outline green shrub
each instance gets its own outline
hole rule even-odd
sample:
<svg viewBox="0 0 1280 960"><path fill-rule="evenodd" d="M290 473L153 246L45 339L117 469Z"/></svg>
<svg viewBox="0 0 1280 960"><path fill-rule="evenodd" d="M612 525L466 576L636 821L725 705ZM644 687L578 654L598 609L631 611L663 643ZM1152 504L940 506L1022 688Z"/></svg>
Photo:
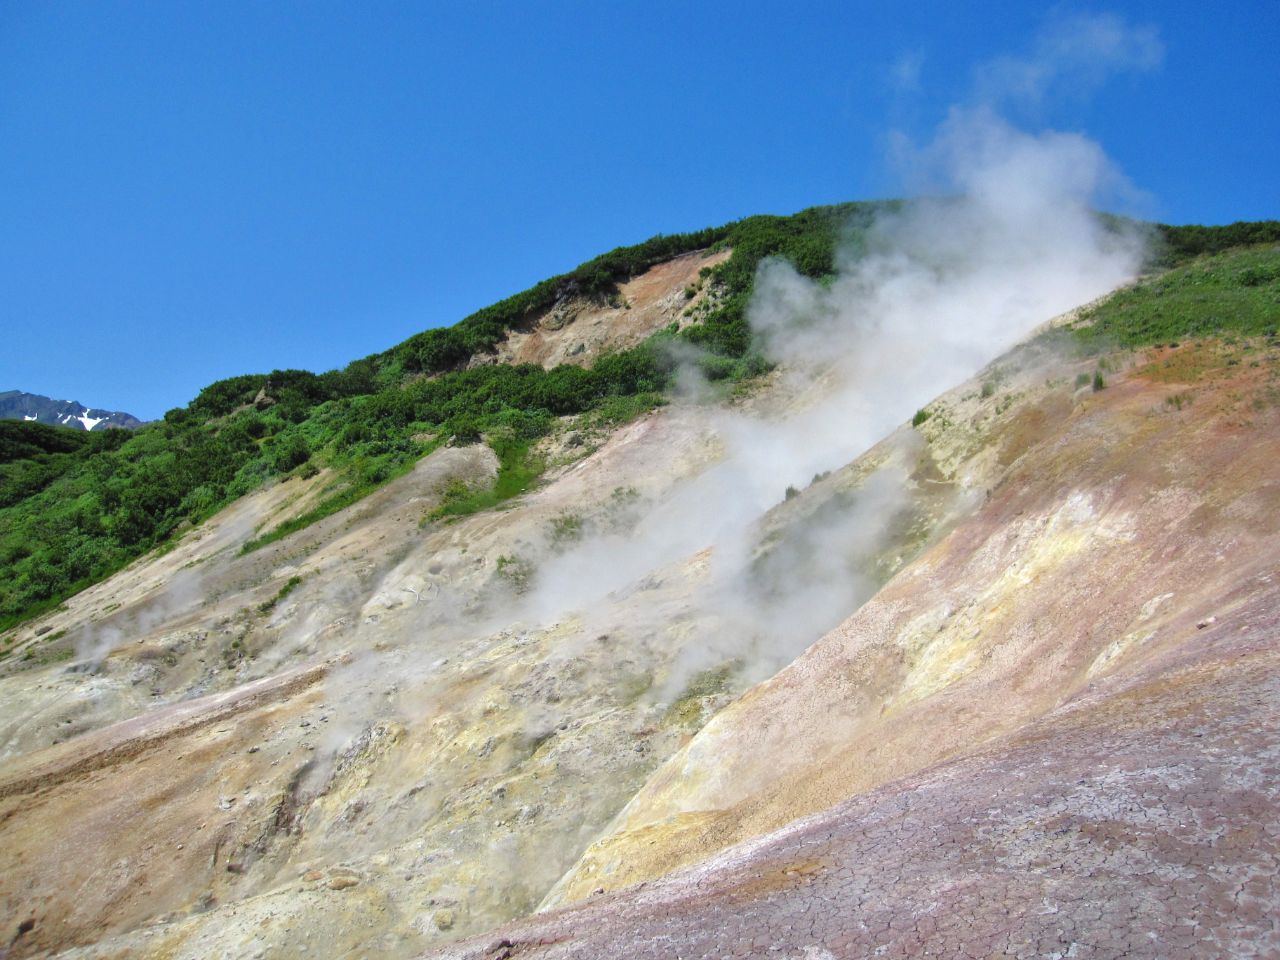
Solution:
<svg viewBox="0 0 1280 960"><path fill-rule="evenodd" d="M1214 254L1238 247L1280 243L1280 221L1238 222L1223 226L1208 227L1199 225L1174 226L1160 225L1156 227L1157 251L1157 265L1169 266L1183 263L1207 254Z"/></svg>
<svg viewBox="0 0 1280 960"><path fill-rule="evenodd" d="M833 274L837 244L845 237L856 249L875 214L896 204L847 204L813 208L788 217L764 216L617 249L439 330L425 331L390 349L322 374L287 369L228 378L208 385L187 405L136 431L72 432L23 422L0 424L0 631L51 608L209 516L230 502L275 477L332 471L335 481L317 507L246 544L246 551L281 538L330 515L412 468L417 459L445 442L490 441L500 459L498 478L493 486L447 498L441 509L446 517L498 505L531 487L543 468L531 451L557 417L584 413L603 423L620 422L661 402L674 374L674 362L660 340L678 338L708 351L700 365L709 379L733 383L768 371L745 319L759 264L769 257L784 257L803 275L821 280ZM1214 334L1275 337L1280 319L1278 224L1271 222L1220 227L1160 227L1164 258L1181 266L1117 294L1089 314L1074 336L1085 352ZM618 284L673 256L695 250L732 248L724 263L698 271L709 296L698 303L697 320L681 330L665 330L656 341L599 358L592 368L469 364L562 297L616 298ZM921 409L911 421L919 427L930 414Z"/></svg>
<svg viewBox="0 0 1280 960"><path fill-rule="evenodd" d="M299 586L303 581L301 576L292 576L278 591L273 597L259 605L259 612L265 614L271 612L278 603L285 598Z"/></svg>
<svg viewBox="0 0 1280 960"><path fill-rule="evenodd" d="M530 588L534 574L534 568L531 562L521 557L510 555L502 555L497 558L496 565L497 575L503 580L518 594L523 594Z"/></svg>
<svg viewBox="0 0 1280 960"><path fill-rule="evenodd" d="M1280 321L1280 247L1266 246L1230 250L1201 257L1124 289L1084 313L1074 330L1077 341L1084 348L1097 351L1117 346L1130 348L1177 342L1186 338L1218 335L1265 336Z"/></svg>
<svg viewBox="0 0 1280 960"><path fill-rule="evenodd" d="M310 452L304 439L299 434L291 434L273 446L271 452L271 467L277 473L286 473L308 461L310 457Z"/></svg>
<svg viewBox="0 0 1280 960"><path fill-rule="evenodd" d="M580 541L584 534L584 524L582 518L576 514L564 513L552 519L550 526L550 539L553 547L560 547Z"/></svg>

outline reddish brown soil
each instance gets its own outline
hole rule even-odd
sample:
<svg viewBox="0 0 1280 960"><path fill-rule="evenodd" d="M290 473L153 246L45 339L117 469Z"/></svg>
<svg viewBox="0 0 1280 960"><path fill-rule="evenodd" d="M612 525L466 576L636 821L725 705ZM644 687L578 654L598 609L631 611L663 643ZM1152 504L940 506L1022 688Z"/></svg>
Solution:
<svg viewBox="0 0 1280 960"><path fill-rule="evenodd" d="M685 310L701 303L707 292L699 277L700 270L723 263L731 254L731 249L714 252L696 251L659 264L620 286L615 304L576 298L553 306L534 319L526 329L512 331L498 347L497 361L512 363L534 363L548 367L563 363L588 365L603 352L633 347L654 333L672 323L686 324ZM691 297L686 296L686 290L696 293Z"/></svg>
<svg viewBox="0 0 1280 960"><path fill-rule="evenodd" d="M562 886L583 904L532 919L438 955L458 957L709 957L769 955L804 958L884 956L1151 957L1280 956L1280 406L1272 397L1277 358L1253 353L1226 363L1221 345L1201 344L1155 358L1096 394L1080 390L1069 403L1051 394L1010 419L997 437L1007 469L980 509L799 660L719 715L655 775Z"/></svg>
<svg viewBox="0 0 1280 960"><path fill-rule="evenodd" d="M1276 592L1267 589L1198 634L1196 644L1165 654L1125 681L1099 684L998 746L884 786L690 870L504 928L433 956L464 958L731 957L856 958L867 957L1269 957L1280 955L1280 657Z"/></svg>

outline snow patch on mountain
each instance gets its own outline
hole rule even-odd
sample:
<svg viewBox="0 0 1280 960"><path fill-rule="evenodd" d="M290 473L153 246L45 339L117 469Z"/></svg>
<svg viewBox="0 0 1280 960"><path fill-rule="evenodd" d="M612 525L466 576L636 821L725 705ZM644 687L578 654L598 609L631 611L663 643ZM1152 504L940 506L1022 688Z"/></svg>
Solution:
<svg viewBox="0 0 1280 960"><path fill-rule="evenodd" d="M0 392L0 419L19 419L29 422L39 422L89 431L114 427L136 428L144 422L128 413L91 408L73 400L57 400L47 397L14 390Z"/></svg>

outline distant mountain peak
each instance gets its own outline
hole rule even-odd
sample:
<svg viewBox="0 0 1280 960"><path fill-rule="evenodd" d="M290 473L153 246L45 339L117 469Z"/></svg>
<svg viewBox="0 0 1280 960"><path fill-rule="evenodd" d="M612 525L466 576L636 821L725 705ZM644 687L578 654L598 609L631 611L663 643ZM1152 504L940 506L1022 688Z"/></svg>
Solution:
<svg viewBox="0 0 1280 960"><path fill-rule="evenodd" d="M33 421L88 431L115 427L132 429L142 425L144 421L128 413L88 407L75 400L60 400L16 390L0 392L0 419Z"/></svg>

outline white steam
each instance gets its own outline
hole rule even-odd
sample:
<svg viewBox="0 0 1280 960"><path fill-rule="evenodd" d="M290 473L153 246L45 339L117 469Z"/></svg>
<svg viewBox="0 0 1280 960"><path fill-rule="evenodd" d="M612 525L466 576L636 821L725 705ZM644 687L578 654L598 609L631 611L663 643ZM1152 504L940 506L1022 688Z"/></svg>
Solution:
<svg viewBox="0 0 1280 960"><path fill-rule="evenodd" d="M999 110L1040 105L1062 84L1086 86L1120 69L1148 69L1160 60L1158 37L1107 17L1055 21L1028 57L998 61L977 75L978 101L954 109L926 143L893 137L893 154L914 201L884 209L837 252L835 276L814 281L779 259L761 262L746 317L777 373L753 401L734 407L715 404L693 361L683 365L676 403L633 431L642 439L585 481L594 464L582 462L510 514L494 512L431 530L393 554L362 540L269 616L272 645L254 655L259 676L344 646L352 654L326 677L323 725L299 740L310 754L296 776L300 795L317 801L291 854L297 864L394 848L397 868L474 891L490 875L508 873L501 897L538 897L627 799L624 777L637 771L638 729L660 724L696 675L714 667L738 672L732 687L769 676L858 609L884 579L886 547L902 543L921 501L923 440L905 424L940 393L960 384L1048 320L1128 282L1142 265L1143 237L1099 220L1095 211L1136 194L1096 143L1079 133L1017 130ZM95 667L115 648L191 611L204 592L197 566L170 580L165 597L85 630L76 652ZM906 92L923 85L923 55L914 53L897 64L893 83ZM544 528L556 507L580 511L581 528L561 538ZM879 444L874 468L819 480ZM367 800L379 814L354 828L342 818ZM393 753L393 717L411 717L404 746ZM523 764L545 776L537 788L513 776ZM605 494L624 468L655 475L631 480ZM653 436L689 445L679 450L654 450ZM663 462L639 465L637 449Z"/></svg>
<svg viewBox="0 0 1280 960"><path fill-rule="evenodd" d="M1092 202L1123 182L1096 144L1077 134L1022 134L988 111L954 112L935 141L915 153L918 165L946 178L948 197L916 201L879 218L859 243L842 252L834 281L822 283L803 277L782 259L762 262L748 316L770 359L780 364L786 395L806 397L803 409L769 417L711 407L698 412L724 449L721 461L653 506L632 531L595 537L565 554L539 559L537 587L511 614L532 625L592 612L629 585L710 548L708 584L696 592L694 617L707 628L694 662L745 658L756 675L776 669L858 607L874 586L855 569L873 557L907 499L901 465L870 478L842 510L829 512L788 546L792 562L759 563L760 521L789 487L804 488L814 476L845 465L912 416L944 389L961 382L1048 319L1109 291L1134 276L1143 254L1140 237L1109 231L1095 216Z"/></svg>
<svg viewBox="0 0 1280 960"><path fill-rule="evenodd" d="M82 627L75 640L76 659L90 669L97 670L108 655L123 644L134 642L148 635L156 627L167 622L176 615L198 604L204 597L203 578L197 569L183 569L178 571L163 584L164 589L153 599L135 606L104 624L89 622Z"/></svg>
<svg viewBox="0 0 1280 960"><path fill-rule="evenodd" d="M975 73L975 94L979 103L1037 110L1052 98L1067 96L1083 98L1092 94L1112 75L1125 72L1146 72L1159 67L1163 60L1164 47L1156 28L1150 25L1134 25L1117 15L1108 13L1061 15L1050 18L1038 35L1030 52L1022 56L1004 56L983 65Z"/></svg>
<svg viewBox="0 0 1280 960"><path fill-rule="evenodd" d="M844 466L901 426L942 391L962 382L1047 320L1118 287L1136 274L1143 256L1142 236L1104 224L1095 213L1098 203L1126 193L1126 182L1097 144L1080 134L1019 131L988 107L954 109L931 142L917 147L899 139L896 152L908 179L931 184L936 195L887 209L838 253L836 277L820 282L801 276L783 259L761 263L747 317L764 351L780 368L775 409L731 409L706 403L690 369L682 373L683 397L666 416L690 418L721 452L718 461L655 502L633 506L641 512L624 526L602 526L573 546L526 545L520 589L489 595L487 604L434 587L419 616L425 620L420 660L402 651L393 671L400 678L429 674L442 648L519 623L528 630L576 619L584 638L609 631L627 596L670 577L698 577L683 610L625 604L630 636L660 636L676 617L687 626L661 694L675 693L691 671L733 660L753 679L769 675L857 609L878 584L867 572L911 501L907 478L917 458L910 433L891 450L883 469L817 512L791 511L780 541L763 546L769 513L792 487L802 491L817 476ZM404 582L383 587L402 595ZM407 584L421 593L427 581Z"/></svg>
<svg viewBox="0 0 1280 960"><path fill-rule="evenodd" d="M897 137L894 151L907 181L927 189L927 197L886 209L838 253L836 276L815 282L779 259L761 263L747 319L779 374L758 401L734 409L709 403L685 370L679 401L661 415L682 426L670 436L702 436L718 453L711 465L661 496L625 503L622 522L595 522L580 541L518 544L519 557L505 557L488 589L477 586L476 569L492 569L495 557L474 557L457 541L392 572L379 591L411 609L414 643L367 654L331 682L333 745L392 710L444 717L457 695L444 671L466 687L520 659L523 644L554 644L527 656L549 678L522 701L529 738L585 707L586 696L561 698L558 683L582 669L613 678L627 662L654 673L653 700L672 702L696 672L732 662L746 680L761 679L785 664L864 603L879 583L876 568L888 544L899 542L914 501L912 474L922 453L918 436L906 429L878 451L879 467L816 496L786 497L850 462L901 427L941 392L961 383L1051 318L1098 297L1134 277L1143 259L1143 237L1100 220L1094 211L1132 192L1097 144L1078 133L1020 131L999 115L996 101L954 109L934 137L922 146ZM1043 70L1022 84L1041 91L1089 62L1078 34L1043 43ZM1113 70L1132 46L1139 60L1155 56L1142 34L1122 43L1099 26L1102 64ZM611 506L582 502L583 513L606 516ZM483 540L500 520L467 527ZM458 581L436 580L433 569L456 571Z"/></svg>

